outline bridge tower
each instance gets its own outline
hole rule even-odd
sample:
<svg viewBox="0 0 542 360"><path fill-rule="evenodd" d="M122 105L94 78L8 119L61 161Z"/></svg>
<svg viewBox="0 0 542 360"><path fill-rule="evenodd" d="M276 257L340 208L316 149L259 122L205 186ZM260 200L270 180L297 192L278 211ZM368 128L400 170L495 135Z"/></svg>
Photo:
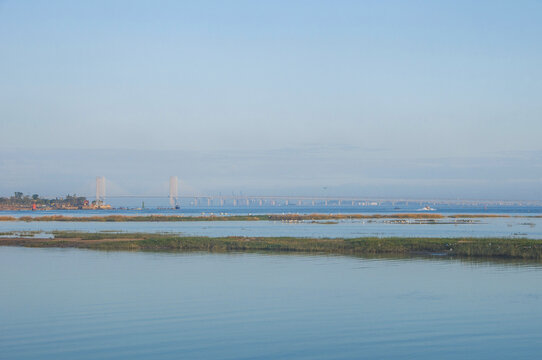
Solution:
<svg viewBox="0 0 542 360"><path fill-rule="evenodd" d="M105 205L106 192L106 188L105 183L106 185L105 177L103 176L100 176L96 177L96 206L98 207L104 205Z"/></svg>
<svg viewBox="0 0 542 360"><path fill-rule="evenodd" d="M169 188L169 201L171 206L175 208L179 208L178 201L178 177L176 176L172 176L170 177Z"/></svg>

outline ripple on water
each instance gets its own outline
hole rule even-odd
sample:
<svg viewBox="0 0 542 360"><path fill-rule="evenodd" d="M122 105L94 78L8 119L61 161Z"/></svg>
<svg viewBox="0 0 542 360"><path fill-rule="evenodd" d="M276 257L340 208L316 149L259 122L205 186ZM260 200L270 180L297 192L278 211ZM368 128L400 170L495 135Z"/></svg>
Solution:
<svg viewBox="0 0 542 360"><path fill-rule="evenodd" d="M542 268L536 263L493 261L473 261L439 258L362 258L339 256L254 254L146 253L101 252L61 249L0 248L0 306L1 330L0 345L3 357L11 359L91 359L152 358L156 359L189 358L369 358L534 358L542 351L542 312L540 308Z"/></svg>

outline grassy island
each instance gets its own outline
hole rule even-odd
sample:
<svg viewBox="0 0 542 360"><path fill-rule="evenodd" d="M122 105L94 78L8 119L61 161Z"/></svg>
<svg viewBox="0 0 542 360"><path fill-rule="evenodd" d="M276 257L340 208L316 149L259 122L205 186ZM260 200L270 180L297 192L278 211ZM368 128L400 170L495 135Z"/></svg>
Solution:
<svg viewBox="0 0 542 360"><path fill-rule="evenodd" d="M14 221L37 222L41 221L82 222L178 222L201 221L312 221L335 220L372 220L385 219L408 220L422 220L426 221L448 219L454 221L465 219L496 218L507 218L512 216L503 214L472 214L444 215L436 213L405 213L401 214L272 214L250 215L217 215L195 216L167 215L115 215L93 216L67 216L59 215L25 216L20 217L8 216L0 216L0 221ZM538 215L515 216L516 217L535 218L542 216Z"/></svg>
<svg viewBox="0 0 542 360"><path fill-rule="evenodd" d="M542 260L542 241L538 240L510 238L382 238L371 237L349 239L337 238L255 237L192 237L163 234L129 233L93 233L71 232L53 232L54 239L40 239L29 237L10 237L5 234L0 234L0 245L34 247L67 247L106 250L157 251L199 251L222 252L254 251L263 252L295 252L360 255L391 254L414 255L418 254L433 255L441 255L455 257L508 258Z"/></svg>

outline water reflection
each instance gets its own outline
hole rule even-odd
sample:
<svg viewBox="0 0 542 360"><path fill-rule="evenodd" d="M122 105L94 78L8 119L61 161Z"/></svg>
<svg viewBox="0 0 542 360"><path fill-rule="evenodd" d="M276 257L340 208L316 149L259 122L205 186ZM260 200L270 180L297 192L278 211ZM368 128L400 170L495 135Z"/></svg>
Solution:
<svg viewBox="0 0 542 360"><path fill-rule="evenodd" d="M301 254L137 252L106 252L69 249L33 249L0 247L0 322L2 358L11 359L106 359L243 358L292 358L319 359L383 358L450 359L536 358L542 349L542 311L540 307L542 275L540 265L522 261L452 259L440 257L348 256Z"/></svg>

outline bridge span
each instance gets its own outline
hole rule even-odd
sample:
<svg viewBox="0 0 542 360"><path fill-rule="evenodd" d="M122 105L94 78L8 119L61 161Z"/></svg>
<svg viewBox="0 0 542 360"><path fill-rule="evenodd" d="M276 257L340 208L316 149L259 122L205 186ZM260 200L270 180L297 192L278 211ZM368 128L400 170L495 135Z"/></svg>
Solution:
<svg viewBox="0 0 542 360"><path fill-rule="evenodd" d="M304 195L300 196L284 195L178 195L173 198L169 195L126 195L108 195L108 199L164 199L164 204L169 203L171 207L177 204L184 206L318 206L379 206L383 204L398 205L406 205L419 204L420 206L427 205L470 205L474 206L478 205L489 205L511 206L515 205L534 206L542 205L541 201L486 200L452 199L381 198L371 197L349 196L308 196Z"/></svg>
<svg viewBox="0 0 542 360"><path fill-rule="evenodd" d="M542 201L484 200L460 199L426 199L373 197L353 196L318 196L296 195L207 195L203 194L195 195L179 195L178 187L179 181L176 176L171 176L169 183L169 194L153 194L147 195L119 194L107 195L108 199L150 199L160 199L169 200L169 205L176 208L181 206L244 206L248 207L259 206L374 206L385 204L393 206L399 205L406 206L416 204L421 206L434 205L457 205L488 206L542 206ZM95 199L96 203L105 204L106 197L105 190L106 177L100 176L96 178L96 194ZM86 197L92 199L93 195Z"/></svg>

